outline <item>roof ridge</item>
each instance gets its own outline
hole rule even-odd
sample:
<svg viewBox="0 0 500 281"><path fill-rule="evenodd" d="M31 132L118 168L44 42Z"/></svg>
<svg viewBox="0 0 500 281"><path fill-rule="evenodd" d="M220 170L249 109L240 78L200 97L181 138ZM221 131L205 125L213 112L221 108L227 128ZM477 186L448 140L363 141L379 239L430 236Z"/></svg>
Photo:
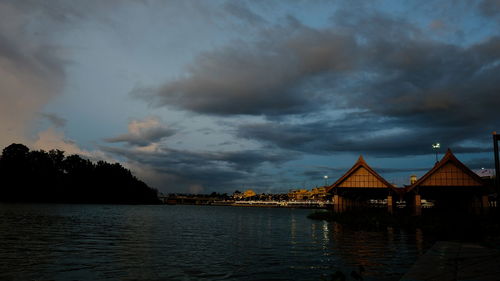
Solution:
<svg viewBox="0 0 500 281"><path fill-rule="evenodd" d="M363 167L373 176L379 180L385 185L389 188L395 188L395 187L381 176L374 170L372 169L364 159L362 155L360 155L358 159L354 165L342 176L335 182L331 185L328 187L327 191L329 191L339 185L348 178L356 171L361 167Z"/></svg>
<svg viewBox="0 0 500 281"><path fill-rule="evenodd" d="M366 162L361 154L358 158L357 162L361 162L366 163Z"/></svg>
<svg viewBox="0 0 500 281"><path fill-rule="evenodd" d="M409 191L420 185L424 181L430 177L434 174L441 168L450 162L456 164L457 168L458 168L473 178L478 182L483 183L480 177L471 170L466 166L455 156L450 148L448 148L447 151L441 160L440 160L425 174L420 178L413 184L407 187L407 191Z"/></svg>

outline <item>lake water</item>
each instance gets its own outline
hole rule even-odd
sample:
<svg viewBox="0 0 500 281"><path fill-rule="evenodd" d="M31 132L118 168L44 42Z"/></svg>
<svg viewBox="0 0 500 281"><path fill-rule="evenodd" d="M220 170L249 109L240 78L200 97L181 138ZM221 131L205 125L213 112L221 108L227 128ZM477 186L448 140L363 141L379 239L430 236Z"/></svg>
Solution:
<svg viewBox="0 0 500 281"><path fill-rule="evenodd" d="M337 224L311 220L306 217L312 210L296 209L170 205L150 206L21 204L0 204L0 280L329 280L338 269L347 275L363 266L365 280L398 280L417 258L430 246L421 233L407 233L389 229L385 232L351 231Z"/></svg>

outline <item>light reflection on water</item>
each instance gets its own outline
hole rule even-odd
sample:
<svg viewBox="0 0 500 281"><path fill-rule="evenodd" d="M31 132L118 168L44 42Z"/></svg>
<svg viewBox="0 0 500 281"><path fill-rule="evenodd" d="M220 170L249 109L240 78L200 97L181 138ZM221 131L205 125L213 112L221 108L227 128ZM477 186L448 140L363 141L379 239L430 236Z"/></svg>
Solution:
<svg viewBox="0 0 500 281"><path fill-rule="evenodd" d="M422 232L409 234L390 228L385 232L352 231L338 224L311 220L306 217L312 210L265 208L190 206L125 206L103 205L36 205L22 204L16 205L0 204L0 280L220 280L326 280L339 269L347 275L361 265L365 268L365 280L397 280L429 246Z"/></svg>

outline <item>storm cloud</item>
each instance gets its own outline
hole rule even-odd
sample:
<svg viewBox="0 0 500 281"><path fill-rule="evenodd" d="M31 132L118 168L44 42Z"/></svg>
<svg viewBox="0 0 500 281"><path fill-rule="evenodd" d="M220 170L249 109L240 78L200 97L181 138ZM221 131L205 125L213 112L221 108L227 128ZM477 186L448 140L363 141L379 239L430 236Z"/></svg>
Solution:
<svg viewBox="0 0 500 281"><path fill-rule="evenodd" d="M204 191L212 191L216 190L230 192L243 186L254 186L261 187L275 184L265 170L259 170L263 164L278 165L296 158L297 154L276 151L272 153L261 150L232 151L222 152L197 152L173 149L162 146L158 147L153 151L147 151L130 148L121 148L104 146L100 149L115 156L125 158L132 166L137 165L144 166L166 179L162 184L163 188L171 191L184 192L193 186L199 187Z"/></svg>
<svg viewBox="0 0 500 281"><path fill-rule="evenodd" d="M155 105L162 106L166 105L189 110L197 113L217 115L278 115L310 112L318 109L327 97L321 95L317 88L322 82L322 75L345 73L355 68L358 45L352 36L333 30L318 30L306 27L294 19L290 19L291 23L286 26L263 32L263 39L255 43L236 42L221 49L202 53L187 68L188 76L167 83L157 90L138 89L135 94L151 100Z"/></svg>
<svg viewBox="0 0 500 281"><path fill-rule="evenodd" d="M263 116L271 120L279 119L277 123L247 124L237 128L238 136L273 144L280 148L314 153L333 152L361 152L376 155L415 155L429 153L428 145L438 139L460 152L478 152L487 150L476 145L485 140L499 123L500 93L500 36L495 35L477 43L466 45L439 40L417 26L403 19L377 13L369 13L361 16L339 10L333 24L327 28L314 28L306 26L294 18L289 18L286 24L263 30L256 41L236 42L223 48L199 54L188 67L186 76L169 82L157 89L141 94L159 106L166 106L186 110L200 114L221 116L250 115ZM332 120L325 112L341 112L345 110L355 111L341 120ZM305 123L292 122L296 116L304 116ZM307 120L326 117L318 121ZM467 142L476 143L471 147Z"/></svg>
<svg viewBox="0 0 500 281"><path fill-rule="evenodd" d="M349 114L343 118L302 123L271 122L245 124L238 127L238 136L242 138L254 139L277 148L300 152L316 154L355 153L383 157L398 157L402 155L423 155L431 153L430 144L439 141L459 153L469 153L486 152L492 149L488 146L484 146L484 143L489 141L489 134L478 136L469 134L474 130L464 131L464 127L446 128L412 124L397 119L388 120L374 116L353 116L354 114Z"/></svg>

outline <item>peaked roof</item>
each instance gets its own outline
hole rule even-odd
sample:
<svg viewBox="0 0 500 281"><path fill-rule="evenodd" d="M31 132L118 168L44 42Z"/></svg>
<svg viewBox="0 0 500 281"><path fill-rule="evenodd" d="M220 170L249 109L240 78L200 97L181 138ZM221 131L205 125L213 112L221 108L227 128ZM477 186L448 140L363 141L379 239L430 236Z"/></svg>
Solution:
<svg viewBox="0 0 500 281"><path fill-rule="evenodd" d="M440 169L444 167L448 164L451 163L465 174L469 176L473 181L477 182L479 186L485 185L483 181L477 174L472 171L455 157L451 150L452 149L448 149L446 153L440 161L436 162L435 166L413 184L405 189L409 191L416 187L421 186L426 180L430 178L437 173Z"/></svg>
<svg viewBox="0 0 500 281"><path fill-rule="evenodd" d="M385 187L389 188L394 189L394 186L388 182L370 167L366 162L362 156L360 156L357 161L353 166L352 168L348 170L345 174L334 183L326 188L327 193L328 192L334 188L338 187L344 182L348 179L361 168L364 168L371 175L381 182ZM357 187L352 187L355 188Z"/></svg>

